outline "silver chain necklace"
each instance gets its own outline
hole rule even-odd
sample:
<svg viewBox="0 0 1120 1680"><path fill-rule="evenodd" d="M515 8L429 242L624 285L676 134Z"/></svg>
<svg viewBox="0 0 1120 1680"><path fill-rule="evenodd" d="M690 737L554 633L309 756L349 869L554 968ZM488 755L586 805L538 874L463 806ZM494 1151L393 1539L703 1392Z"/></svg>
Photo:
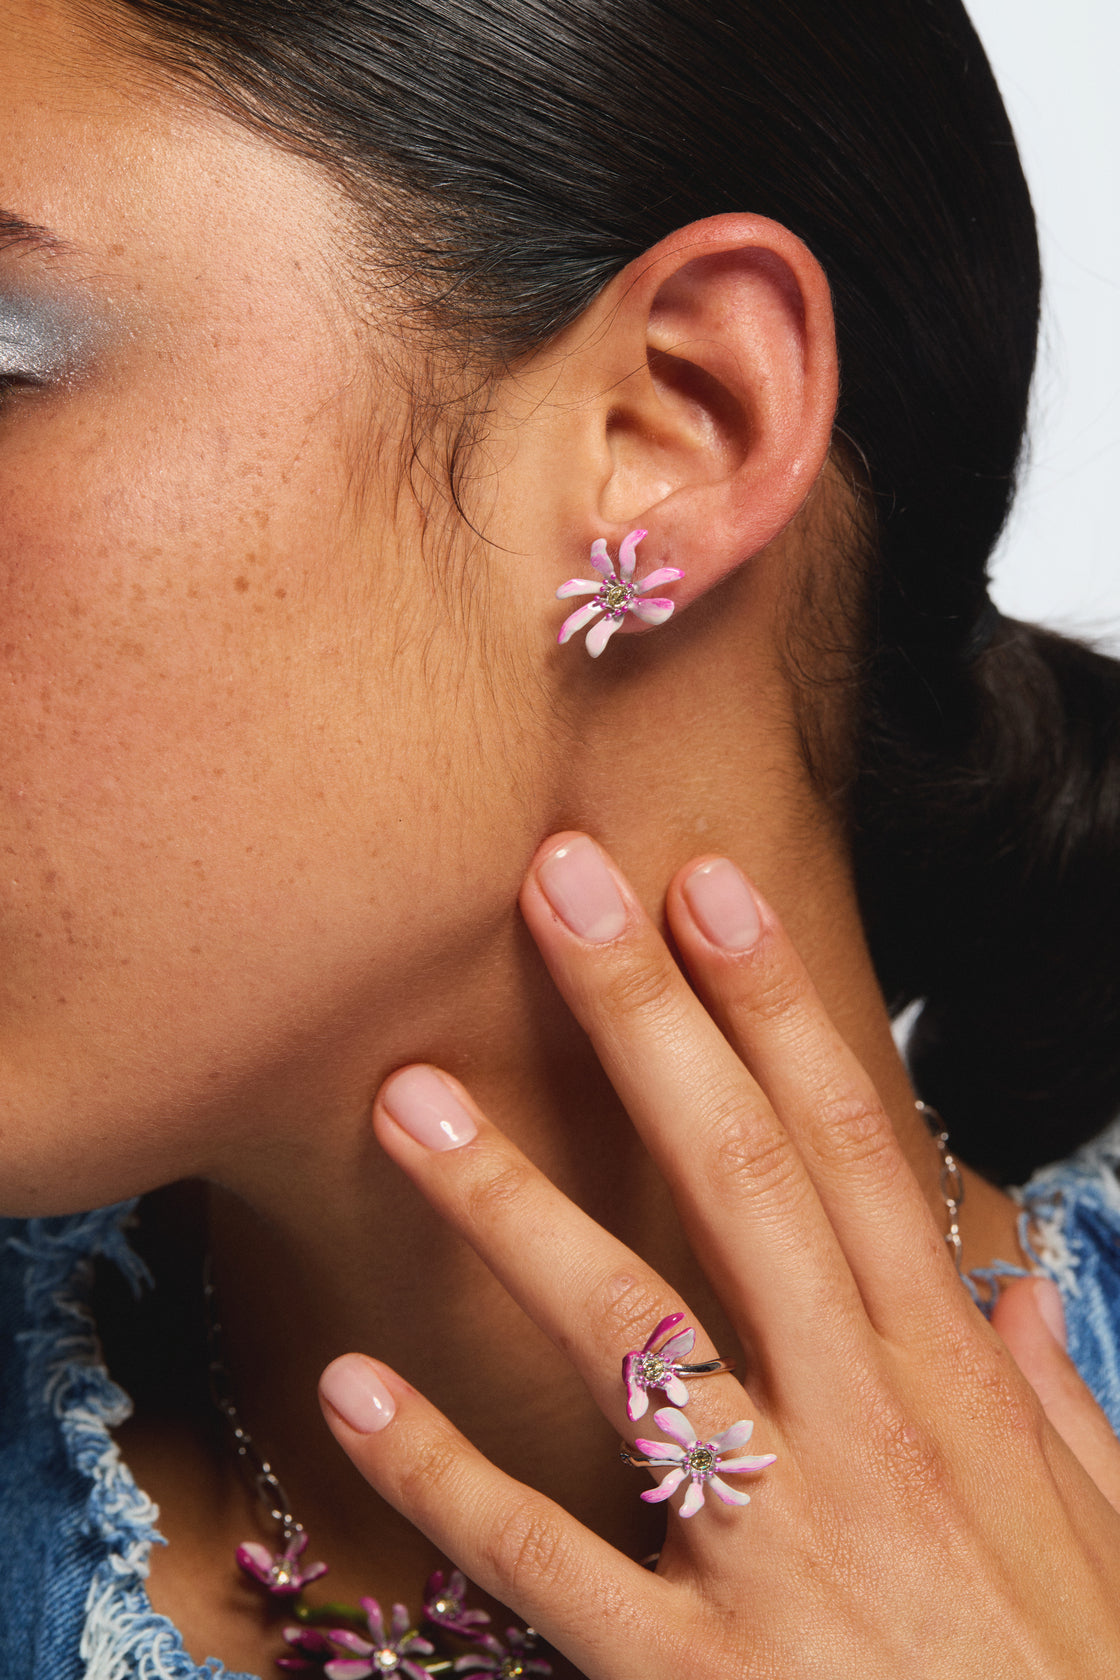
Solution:
<svg viewBox="0 0 1120 1680"><path fill-rule="evenodd" d="M243 1424L233 1396L232 1379L223 1354L223 1329L218 1316L215 1286L213 1281L211 1256L208 1251L204 1261L203 1294L207 1339L209 1389L213 1402L228 1426L237 1456L245 1469L253 1489L271 1519L280 1529L284 1552L288 1552L292 1541L306 1531L292 1512L290 1500L281 1482ZM277 1585L289 1584L278 1576Z"/></svg>
<svg viewBox="0 0 1120 1680"><path fill-rule="evenodd" d="M926 1122L938 1151L940 1160L939 1189L948 1217L949 1224L943 1238L953 1259L958 1275L963 1277L963 1246L959 1218L965 1192L962 1174L956 1158L949 1148L949 1138L940 1114L931 1106L918 1099L914 1105Z"/></svg>

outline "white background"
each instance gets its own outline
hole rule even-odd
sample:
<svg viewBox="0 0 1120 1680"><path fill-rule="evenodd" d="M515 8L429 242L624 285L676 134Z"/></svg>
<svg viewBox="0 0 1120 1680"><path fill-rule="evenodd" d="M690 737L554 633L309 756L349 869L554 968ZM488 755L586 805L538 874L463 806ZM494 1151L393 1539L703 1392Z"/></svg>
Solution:
<svg viewBox="0 0 1120 1680"><path fill-rule="evenodd" d="M1045 289L1042 343L1034 391L1031 454L1015 510L994 562L993 596L1004 613L1091 635L1104 649L1120 654L1120 221L1120 4L1115 0L965 0L992 63L1016 133L1039 222Z"/></svg>

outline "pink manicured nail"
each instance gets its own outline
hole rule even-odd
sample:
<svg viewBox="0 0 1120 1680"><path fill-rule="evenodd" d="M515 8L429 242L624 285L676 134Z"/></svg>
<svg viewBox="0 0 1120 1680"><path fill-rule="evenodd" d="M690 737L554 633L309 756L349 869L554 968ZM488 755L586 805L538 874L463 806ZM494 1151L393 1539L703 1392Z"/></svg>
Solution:
<svg viewBox="0 0 1120 1680"><path fill-rule="evenodd" d="M1063 1351L1067 1348L1067 1332L1062 1298L1059 1288L1051 1279L1037 1279L1033 1285L1035 1300L1039 1315Z"/></svg>
<svg viewBox="0 0 1120 1680"><path fill-rule="evenodd" d="M740 871L729 860L719 859L702 865L691 873L683 884L683 894L698 925L713 943L729 950L746 951L756 943L761 931L761 920L754 897Z"/></svg>
<svg viewBox="0 0 1120 1680"><path fill-rule="evenodd" d="M553 909L575 934L592 942L606 942L618 936L626 925L626 910L621 894L597 846L589 838L579 837L559 847L542 862L537 873L541 887Z"/></svg>
<svg viewBox="0 0 1120 1680"><path fill-rule="evenodd" d="M450 1151L468 1143L477 1135L477 1126L450 1086L432 1068L415 1066L403 1070L392 1078L382 1092L382 1103L391 1116L415 1141L434 1151Z"/></svg>
<svg viewBox="0 0 1120 1680"><path fill-rule="evenodd" d="M347 1354L333 1361L321 1375L319 1387L321 1395L351 1429L360 1434L367 1435L380 1431L391 1421L395 1413L395 1403L368 1359L359 1354Z"/></svg>

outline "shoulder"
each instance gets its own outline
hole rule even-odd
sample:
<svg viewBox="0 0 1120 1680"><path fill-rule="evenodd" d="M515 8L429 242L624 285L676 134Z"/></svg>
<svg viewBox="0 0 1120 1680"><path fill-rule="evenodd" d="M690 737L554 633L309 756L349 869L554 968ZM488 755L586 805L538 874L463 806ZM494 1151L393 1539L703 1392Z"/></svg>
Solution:
<svg viewBox="0 0 1120 1680"><path fill-rule="evenodd" d="M1070 1355L1120 1435L1120 1118L1101 1135L1068 1158L1040 1169L1015 1195L1022 1207L1021 1234L1024 1250L1039 1269L1053 1278L1061 1290L1066 1314Z"/></svg>

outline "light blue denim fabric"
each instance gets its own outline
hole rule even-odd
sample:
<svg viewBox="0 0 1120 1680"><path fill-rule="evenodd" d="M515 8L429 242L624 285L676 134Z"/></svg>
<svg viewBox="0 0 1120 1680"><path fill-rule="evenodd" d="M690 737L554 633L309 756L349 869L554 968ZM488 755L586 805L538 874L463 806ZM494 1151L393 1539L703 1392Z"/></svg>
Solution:
<svg viewBox="0 0 1120 1680"><path fill-rule="evenodd" d="M1120 1124L1118 1120L1102 1135L1066 1160L1039 1170L1015 1196L1021 1202L1020 1235L1023 1248L1039 1270L1053 1278L1061 1291L1066 1318L1068 1352L1120 1436Z"/></svg>
<svg viewBox="0 0 1120 1680"><path fill-rule="evenodd" d="M211 1659L200 1669L187 1654L173 1624L152 1610L144 1585L158 1512L121 1462L109 1431L128 1414L129 1402L104 1369L86 1305L94 1257L102 1254L117 1264L137 1289L145 1283L143 1268L129 1248L125 1232L133 1202L70 1218L0 1222L0 1530L4 1552L0 1589L0 1677L4 1680L254 1680ZM1070 1354L1120 1435L1120 1121L1101 1138L1065 1161L1042 1170L1017 1194L1023 1208L1021 1227L1025 1251L1061 1288L1066 1312ZM982 1284L1021 1271L1001 1264L980 1276Z"/></svg>

